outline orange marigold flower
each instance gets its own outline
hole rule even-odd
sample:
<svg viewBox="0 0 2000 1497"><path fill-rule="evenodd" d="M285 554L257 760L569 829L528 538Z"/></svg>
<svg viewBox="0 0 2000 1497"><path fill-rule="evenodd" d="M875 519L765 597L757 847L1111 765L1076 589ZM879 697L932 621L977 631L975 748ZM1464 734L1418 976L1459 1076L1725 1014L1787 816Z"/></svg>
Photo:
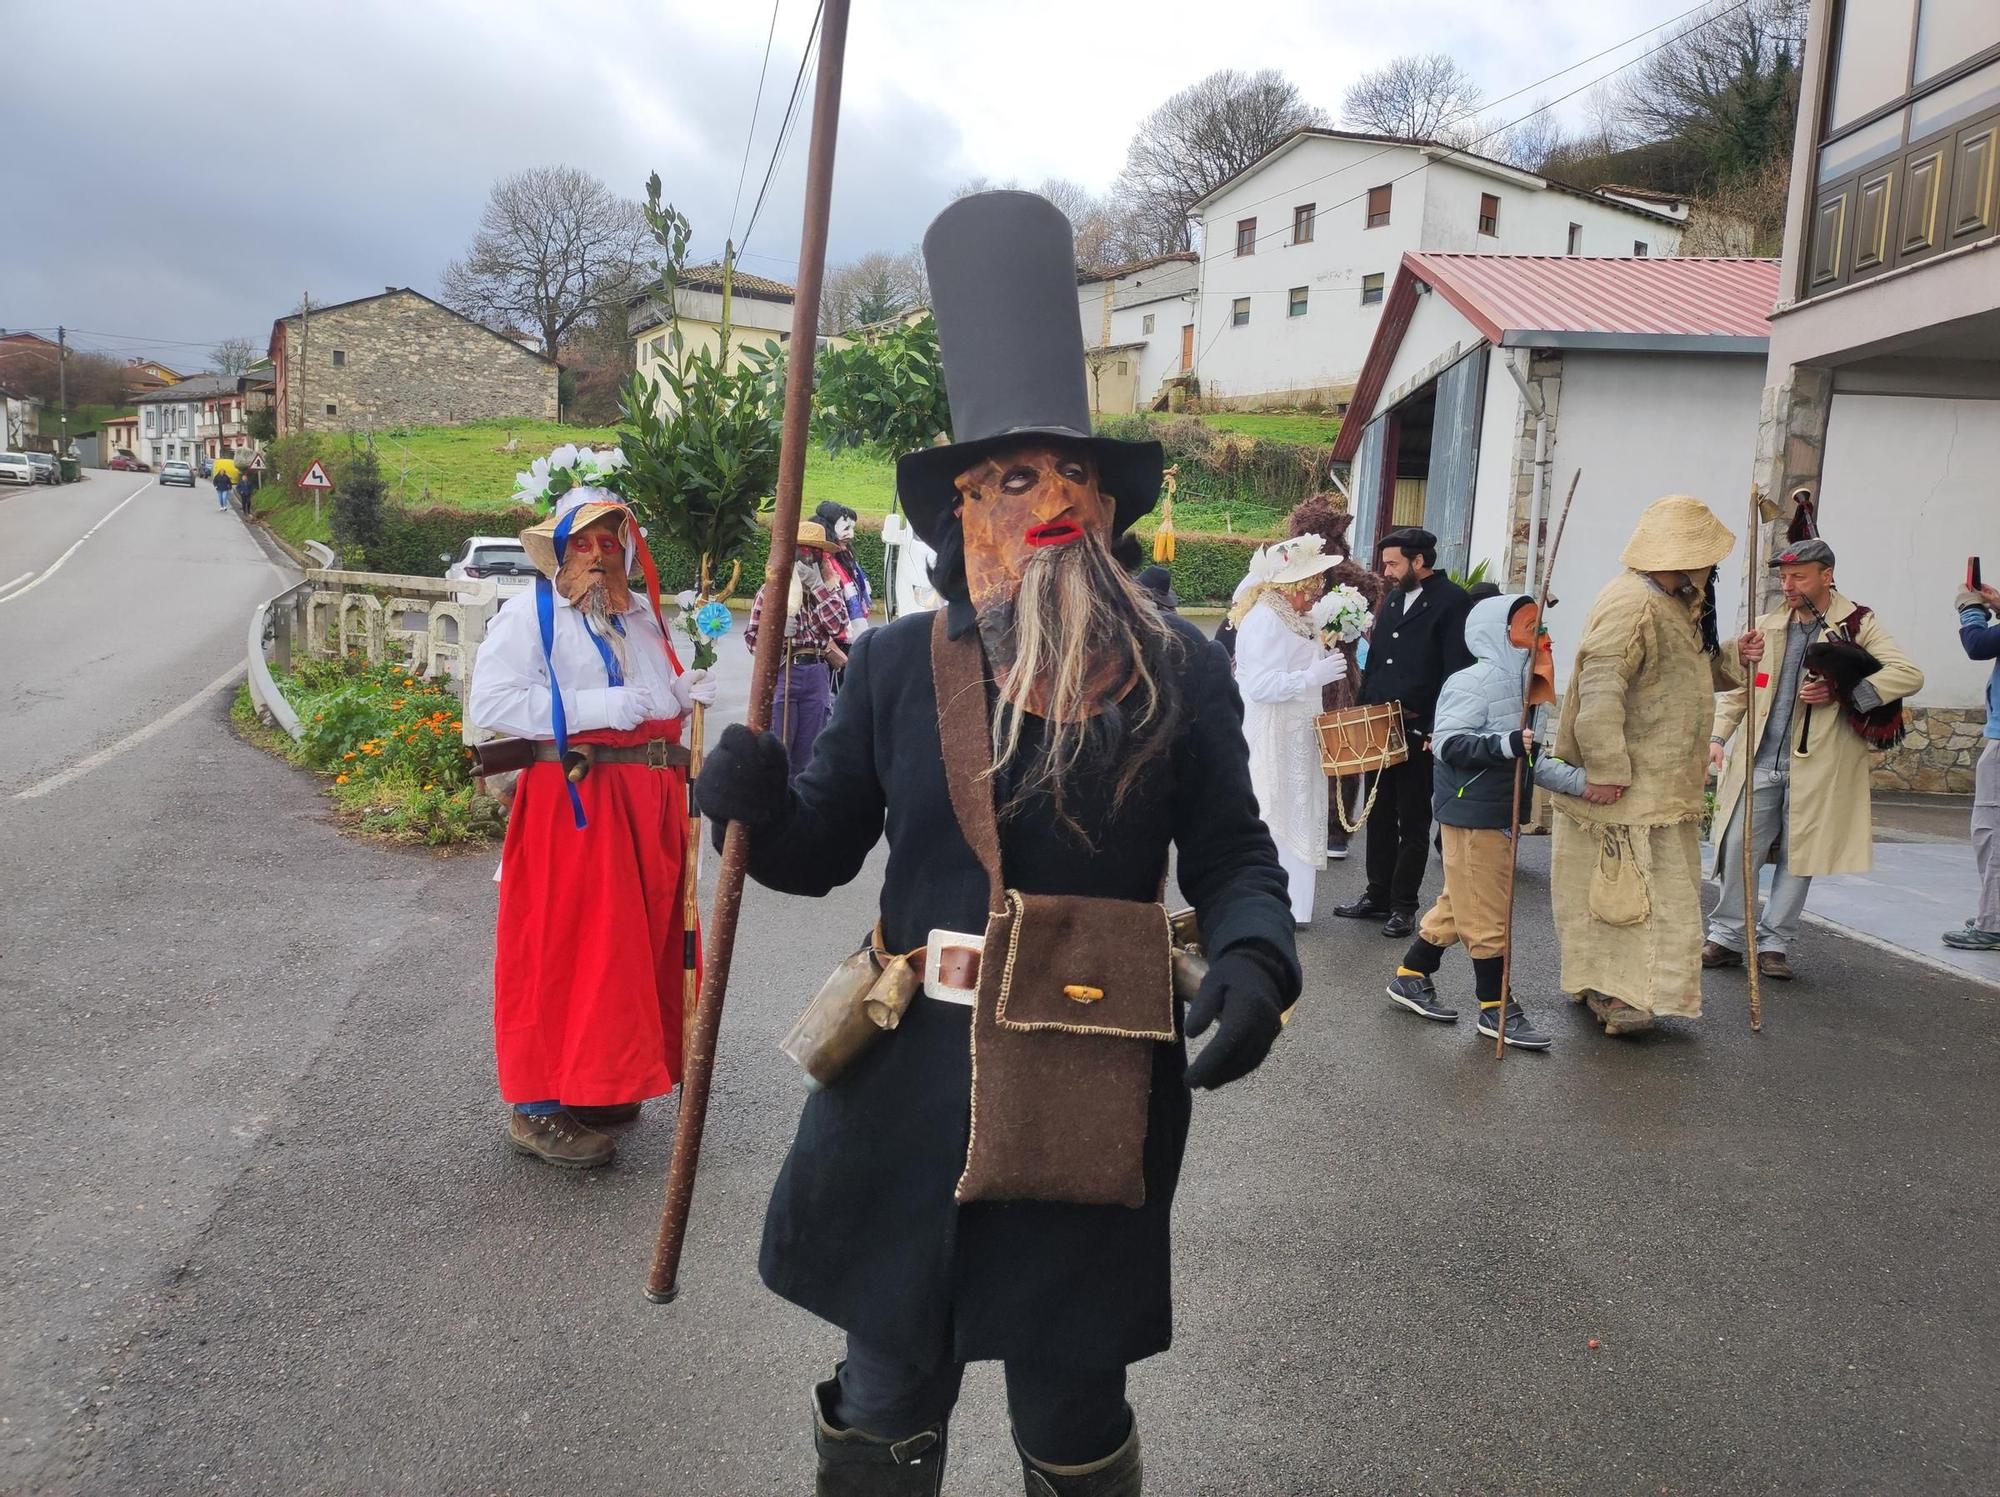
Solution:
<svg viewBox="0 0 2000 1497"><path fill-rule="evenodd" d="M351 751L343 754L343 761L351 761L357 758L357 754Z"/></svg>
<svg viewBox="0 0 2000 1497"><path fill-rule="evenodd" d="M336 777L336 784L342 784L347 783L349 776L343 772Z"/></svg>

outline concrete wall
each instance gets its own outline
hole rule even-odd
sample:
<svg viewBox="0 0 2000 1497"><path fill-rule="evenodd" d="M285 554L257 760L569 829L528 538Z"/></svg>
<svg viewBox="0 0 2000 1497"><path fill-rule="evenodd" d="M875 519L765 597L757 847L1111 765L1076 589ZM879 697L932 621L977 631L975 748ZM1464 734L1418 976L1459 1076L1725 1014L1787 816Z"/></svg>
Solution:
<svg viewBox="0 0 2000 1497"><path fill-rule="evenodd" d="M1991 664L1968 661L1959 645L1951 598L1961 583L1967 555L1983 554L1988 580L2000 580L2000 401L1834 394L1828 419L1821 510L1822 529L1838 555L1837 582L1845 593L1869 605L1926 672L1927 685L1917 700L1929 707L1968 708L1982 704Z"/></svg>
<svg viewBox="0 0 2000 1497"><path fill-rule="evenodd" d="M1196 351L1204 398L1226 403L1273 392L1345 400L1366 356L1382 307L1360 301L1364 275L1382 273L1386 291L1406 250L1562 255L1570 221L1585 224L1585 255L1631 255L1634 239L1646 239L1652 254L1665 254L1678 238L1674 227L1608 202L1596 202L1547 188L1538 177L1504 168L1431 161L1418 148L1317 138L1302 143L1230 189L1203 210L1204 240ZM1393 183L1389 224L1366 228L1368 188ZM1318 207L1312 242L1291 243L1292 208L1310 201ZM1493 191L1502 199L1498 235L1478 234L1479 196ZM1255 216L1259 238L1254 255L1233 254L1238 220ZM1289 288L1308 287L1308 312L1298 319L1286 316ZM1233 299L1248 295L1252 320L1243 328L1230 324Z"/></svg>
<svg viewBox="0 0 2000 1497"><path fill-rule="evenodd" d="M1597 591L1622 569L1619 557L1644 507L1668 493L1691 493L1703 499L1738 536L1738 549L1717 580L1724 632L1731 632L1742 590L1742 538L1748 503L1744 477L1754 453L1764 368L1762 358L1688 354L1568 352L1564 355L1552 469L1551 505L1559 510L1573 473L1581 467L1582 477L1556 566L1553 591L1564 603L1550 615L1561 684L1565 684L1581 629Z"/></svg>
<svg viewBox="0 0 2000 1497"><path fill-rule="evenodd" d="M1526 413L1520 391L1507 371L1507 349L1490 348L1486 356L1488 364L1475 477L1475 500L1468 556L1471 567L1485 561L1489 578L1502 587L1507 587L1515 461L1522 424L1525 420L1529 434L1529 456L1532 460L1532 416Z"/></svg>
<svg viewBox="0 0 2000 1497"><path fill-rule="evenodd" d="M413 293L403 291L314 313L307 335L299 318L285 323L286 401L280 412L280 431L299 429L301 388L306 430L346 430L513 419L554 421L557 417L557 366ZM334 362L336 350L345 356L341 365Z"/></svg>

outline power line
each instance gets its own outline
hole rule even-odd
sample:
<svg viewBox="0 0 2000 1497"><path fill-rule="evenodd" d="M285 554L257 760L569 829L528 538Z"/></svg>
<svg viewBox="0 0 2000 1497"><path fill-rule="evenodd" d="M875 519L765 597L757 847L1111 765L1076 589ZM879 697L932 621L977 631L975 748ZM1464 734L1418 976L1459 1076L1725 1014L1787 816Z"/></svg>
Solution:
<svg viewBox="0 0 2000 1497"><path fill-rule="evenodd" d="M734 230L756 126L761 107L761 98L779 11L782 0L773 0L772 12L750 121L732 209L730 224L730 237L734 237Z"/></svg>
<svg viewBox="0 0 2000 1497"><path fill-rule="evenodd" d="M752 212L744 230L743 241L747 245L779 166L799 114L799 106L808 68L814 56L814 48L824 10L824 0L820 0L811 24L778 137Z"/></svg>

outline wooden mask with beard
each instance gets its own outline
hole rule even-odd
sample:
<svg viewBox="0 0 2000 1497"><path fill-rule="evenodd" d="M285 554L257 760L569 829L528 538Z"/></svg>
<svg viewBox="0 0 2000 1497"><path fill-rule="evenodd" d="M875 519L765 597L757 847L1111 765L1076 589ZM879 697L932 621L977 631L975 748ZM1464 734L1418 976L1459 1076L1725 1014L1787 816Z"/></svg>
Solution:
<svg viewBox="0 0 2000 1497"><path fill-rule="evenodd" d="M629 609L631 599L625 549L623 516L607 514L570 533L555 581L556 590L574 606L585 609L593 588L601 588L602 612L615 617Z"/></svg>

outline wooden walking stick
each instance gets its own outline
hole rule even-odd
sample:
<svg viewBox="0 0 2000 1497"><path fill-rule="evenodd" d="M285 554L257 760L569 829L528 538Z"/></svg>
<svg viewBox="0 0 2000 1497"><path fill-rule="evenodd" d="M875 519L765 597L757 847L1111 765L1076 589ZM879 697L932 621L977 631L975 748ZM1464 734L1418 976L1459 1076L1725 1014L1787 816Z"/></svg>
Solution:
<svg viewBox="0 0 2000 1497"><path fill-rule="evenodd" d="M796 555L819 312L850 0L824 0L804 206L804 218L790 342L772 542L765 572L761 629L754 656L749 725L754 732L768 728L777 668L784 641L788 587ZM727 829L708 932L710 937L692 1044L685 1058L680 1107L662 1217L645 1291L648 1300L663 1305L677 1297L679 1268L692 1199L745 878L748 849L743 825L732 822Z"/></svg>
<svg viewBox="0 0 2000 1497"><path fill-rule="evenodd" d="M1515 759L1510 807L1509 853L1504 912L1505 945L1502 953L1501 1005L1496 1026L1496 1059L1504 1058L1507 1009L1510 1002L1514 914L1521 826L1520 803L1528 757L1525 753ZM1539 579L1536 599L1537 613L1537 632L1530 650L1522 691L1521 730L1531 727L1534 704L1532 700L1536 655L1542 646L1551 580L1571 505L1580 480L1580 468L1574 472Z"/></svg>
<svg viewBox="0 0 2000 1497"><path fill-rule="evenodd" d="M1744 757L1743 813L1741 832L1741 849L1750 1027L1753 1033L1761 1031L1762 1013L1757 934L1758 869L1753 856L1755 771L1758 748L1756 668L1746 668L1743 738L1739 751ZM1746 543L1746 617L1754 629L1759 613L1758 567L1763 508L1762 496L1753 484L1750 501L1750 520Z"/></svg>

